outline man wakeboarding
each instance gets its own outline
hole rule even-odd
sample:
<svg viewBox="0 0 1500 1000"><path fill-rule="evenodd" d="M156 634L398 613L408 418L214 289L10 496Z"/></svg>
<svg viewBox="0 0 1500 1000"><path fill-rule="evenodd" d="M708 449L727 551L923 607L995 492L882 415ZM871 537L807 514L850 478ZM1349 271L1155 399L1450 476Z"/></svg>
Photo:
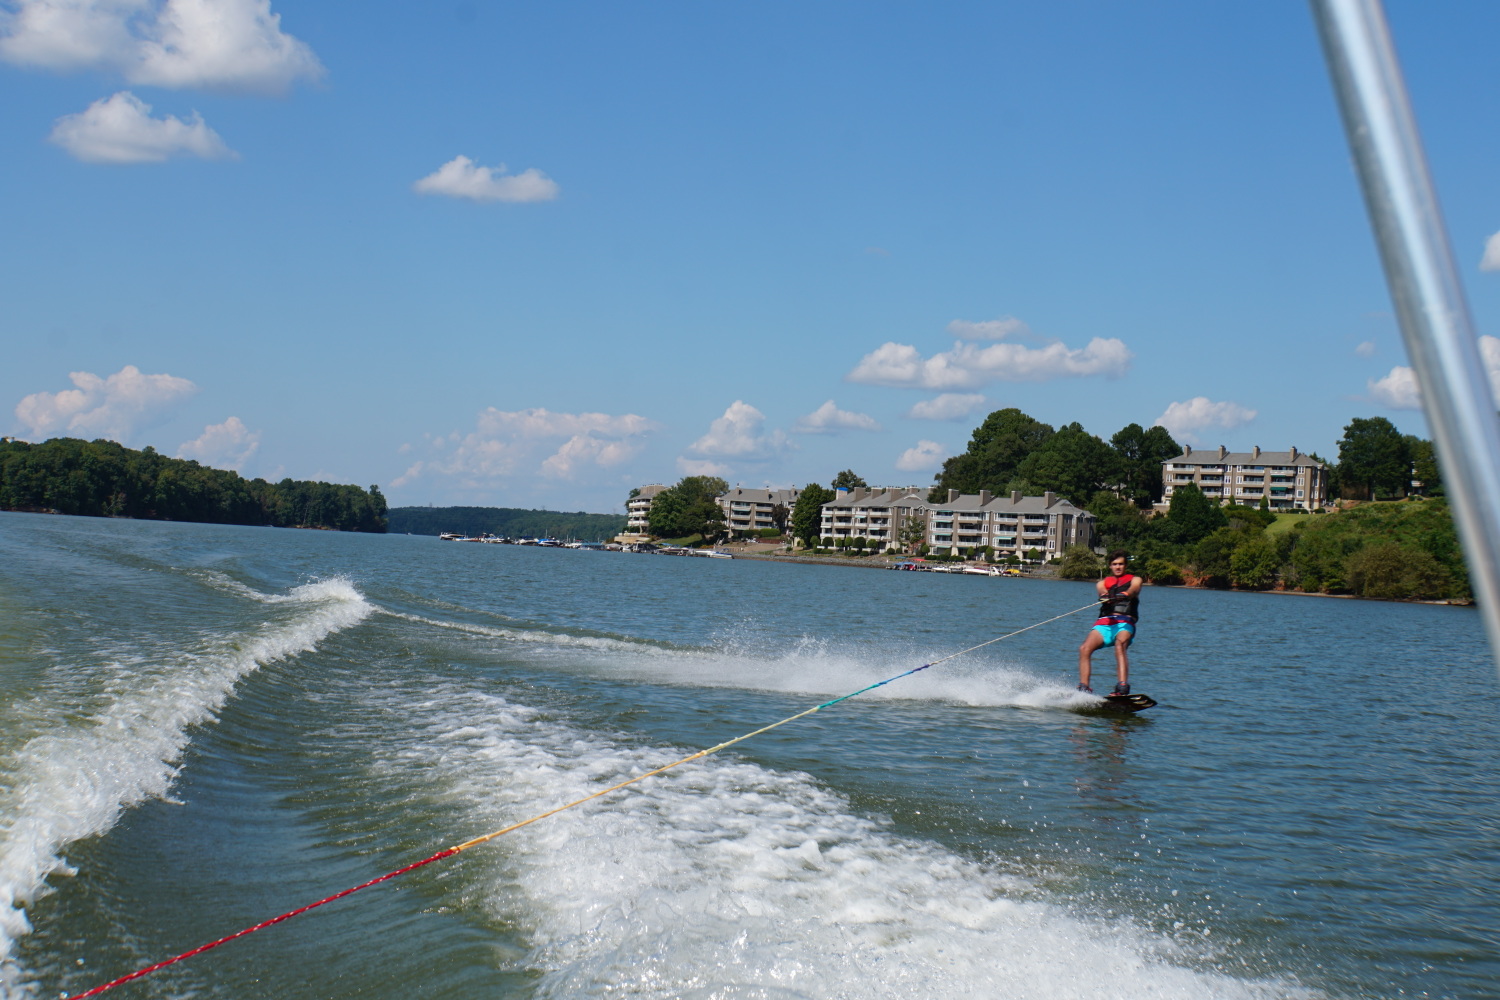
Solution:
<svg viewBox="0 0 1500 1000"><path fill-rule="evenodd" d="M1091 658L1095 651L1106 646L1114 646L1118 680L1113 693L1117 696L1128 696L1130 692L1128 672L1128 647L1135 635L1138 616L1138 597L1143 580L1127 571L1128 557L1124 550L1115 550L1108 555L1109 575L1095 585L1101 602L1100 615L1079 649L1079 691L1091 693Z"/></svg>

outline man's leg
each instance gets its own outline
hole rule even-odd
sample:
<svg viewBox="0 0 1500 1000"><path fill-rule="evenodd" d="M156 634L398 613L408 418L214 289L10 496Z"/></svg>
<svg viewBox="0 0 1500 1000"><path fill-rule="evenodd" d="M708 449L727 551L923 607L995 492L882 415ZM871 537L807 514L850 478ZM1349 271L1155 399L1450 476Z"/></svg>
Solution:
<svg viewBox="0 0 1500 1000"><path fill-rule="evenodd" d="M1086 688L1090 686L1091 670L1091 658L1094 652L1104 645L1104 641L1099 632L1091 628L1086 639L1079 647L1079 672L1080 684Z"/></svg>
<svg viewBox="0 0 1500 1000"><path fill-rule="evenodd" d="M1114 646L1118 681L1120 685L1128 687L1128 647L1133 639L1133 633L1122 629L1117 632Z"/></svg>

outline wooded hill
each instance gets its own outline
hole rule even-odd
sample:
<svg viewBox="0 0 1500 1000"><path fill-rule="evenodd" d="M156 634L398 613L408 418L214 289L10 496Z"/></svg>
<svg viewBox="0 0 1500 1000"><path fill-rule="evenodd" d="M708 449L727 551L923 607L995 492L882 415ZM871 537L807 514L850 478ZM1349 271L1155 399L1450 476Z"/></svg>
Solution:
<svg viewBox="0 0 1500 1000"><path fill-rule="evenodd" d="M389 532L434 535L451 532L472 536L486 533L503 537L550 537L566 540L605 541L625 530L627 522L625 515L556 512L541 510L483 507L398 507L388 511Z"/></svg>
<svg viewBox="0 0 1500 1000"><path fill-rule="evenodd" d="M377 532L386 531L386 501L377 488L286 479L274 484L262 479L246 480L234 472L206 467L195 461L167 457L148 447L136 451L112 441L59 438L36 444L14 440L0 440L0 510L53 512L76 515Z"/></svg>

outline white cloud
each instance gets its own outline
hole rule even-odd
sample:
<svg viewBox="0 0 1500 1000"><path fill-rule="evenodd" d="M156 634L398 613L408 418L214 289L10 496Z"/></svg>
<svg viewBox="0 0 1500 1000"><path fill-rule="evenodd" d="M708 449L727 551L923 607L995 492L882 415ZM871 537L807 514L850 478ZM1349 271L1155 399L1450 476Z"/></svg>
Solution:
<svg viewBox="0 0 1500 1000"><path fill-rule="evenodd" d="M498 478L515 475L539 475L547 478L574 480L588 472L617 466L641 452L645 437L659 428L655 422L637 414L559 413L540 408L518 411L502 411L490 406L477 416L475 430L462 435L438 436L429 442L435 457L414 463L390 485L399 488L423 478L447 477L468 488L492 486Z"/></svg>
<svg viewBox="0 0 1500 1000"><path fill-rule="evenodd" d="M1377 349L1375 344L1370 341L1365 341L1356 346L1354 353L1361 358L1369 358L1375 355Z"/></svg>
<svg viewBox="0 0 1500 1000"><path fill-rule="evenodd" d="M534 167L516 175L506 175L504 163L494 168L479 166L467 157L460 155L445 164L436 171L413 184L413 190L422 194L434 194L477 201L532 202L553 200L560 190L557 184Z"/></svg>
<svg viewBox="0 0 1500 1000"><path fill-rule="evenodd" d="M1190 400L1171 403L1154 424L1165 427L1173 436L1194 443L1198 441L1195 432L1210 429L1232 429L1243 425L1256 418L1257 412L1232 402L1214 402L1200 395Z"/></svg>
<svg viewBox="0 0 1500 1000"><path fill-rule="evenodd" d="M895 466L898 470L913 472L931 471L939 468L949 453L947 449L939 443L924 439L919 441L915 446L904 451L895 462Z"/></svg>
<svg viewBox="0 0 1500 1000"><path fill-rule="evenodd" d="M1367 387L1373 399L1378 403L1392 409L1405 410L1417 410L1421 408L1421 399L1413 368L1405 366L1396 366L1383 378L1367 381Z"/></svg>
<svg viewBox="0 0 1500 1000"><path fill-rule="evenodd" d="M130 93L123 91L93 103L85 111L58 118L48 139L61 146L76 158L85 162L114 164L160 162L175 156L195 156L206 159L230 159L238 157L195 111L187 123L173 116L151 118L151 107Z"/></svg>
<svg viewBox="0 0 1500 1000"><path fill-rule="evenodd" d="M730 467L724 464L706 460L693 460L680 455L676 461L677 468L685 475L702 476L723 476L729 473Z"/></svg>
<svg viewBox="0 0 1500 1000"><path fill-rule="evenodd" d="M737 400L728 407L723 415L712 422L709 431L688 447L687 451L706 458L738 458L746 460L760 460L787 449L786 435L778 430L763 434L764 415L752 405Z"/></svg>
<svg viewBox="0 0 1500 1000"><path fill-rule="evenodd" d="M932 420L957 420L965 418L986 405L988 399L982 394L964 394L944 393L932 399L919 401L904 415L910 418Z"/></svg>
<svg viewBox="0 0 1500 1000"><path fill-rule="evenodd" d="M1485 250L1479 268L1484 271L1500 271L1500 231L1487 239Z"/></svg>
<svg viewBox="0 0 1500 1000"><path fill-rule="evenodd" d="M1031 336L1031 331L1027 324L1016 318L1007 316L994 320L975 322L955 319L947 325L948 331L959 338L967 340L1001 340L1013 336Z"/></svg>
<svg viewBox="0 0 1500 1000"><path fill-rule="evenodd" d="M182 444L177 451L177 458L192 459L209 466L238 472L258 449L261 437L260 432L251 432L237 416L231 416L224 423L205 426L203 433L197 439Z"/></svg>
<svg viewBox="0 0 1500 1000"><path fill-rule="evenodd" d="M63 71L101 71L117 73L131 84L275 94L284 93L297 80L317 80L325 70L308 45L280 30L280 16L271 12L269 0L11 0L9 14L0 20L0 59L22 66Z"/></svg>
<svg viewBox="0 0 1500 1000"><path fill-rule="evenodd" d="M169 406L197 392L199 388L191 381L166 374L143 375L135 366L126 366L108 378L85 372L72 372L69 377L77 388L53 393L39 392L24 397L14 410L15 414L35 439L61 432L68 435L107 438L123 442L140 426Z"/></svg>
<svg viewBox="0 0 1500 1000"><path fill-rule="evenodd" d="M1413 369L1406 366L1395 366L1385 377L1367 382L1367 387L1374 401L1392 409L1405 410L1420 410L1422 405L1420 390ZM1488 376L1493 394L1500 400L1500 338L1485 335L1478 338L1478 347L1482 364Z"/></svg>
<svg viewBox="0 0 1500 1000"><path fill-rule="evenodd" d="M835 433L845 430L880 431L882 427L874 418L864 414L838 409L831 398L812 413L798 419L792 430L801 433Z"/></svg>
<svg viewBox="0 0 1500 1000"><path fill-rule="evenodd" d="M1128 370L1133 354L1116 338L1094 338L1084 349L1071 349L1058 342L1037 349L1007 342L983 346L958 341L951 350L924 359L913 346L889 342L864 357L846 377L851 382L942 390L978 388L992 381L1047 381L1059 378L1097 375L1120 377Z"/></svg>

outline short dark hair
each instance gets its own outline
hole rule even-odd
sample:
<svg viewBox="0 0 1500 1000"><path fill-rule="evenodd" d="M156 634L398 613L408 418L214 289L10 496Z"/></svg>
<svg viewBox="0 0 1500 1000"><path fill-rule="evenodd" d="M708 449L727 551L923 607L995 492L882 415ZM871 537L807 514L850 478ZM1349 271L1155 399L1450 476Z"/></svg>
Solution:
<svg viewBox="0 0 1500 1000"><path fill-rule="evenodd" d="M1128 555L1126 551L1122 549L1112 550L1108 555L1106 562L1111 563L1117 559L1124 559L1128 562Z"/></svg>

